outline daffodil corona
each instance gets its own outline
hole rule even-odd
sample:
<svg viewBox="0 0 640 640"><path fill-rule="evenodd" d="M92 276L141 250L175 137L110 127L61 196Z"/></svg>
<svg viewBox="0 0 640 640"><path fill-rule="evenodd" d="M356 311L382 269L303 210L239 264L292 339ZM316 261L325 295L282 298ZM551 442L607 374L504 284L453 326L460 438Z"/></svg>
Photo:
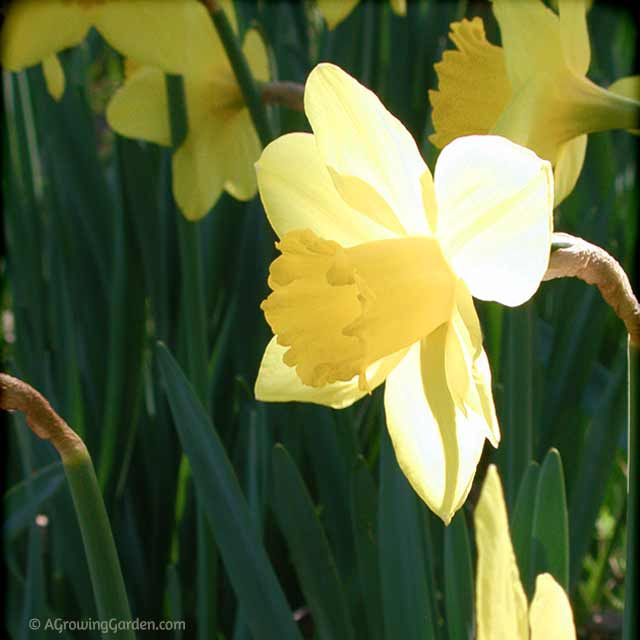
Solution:
<svg viewBox="0 0 640 640"><path fill-rule="evenodd" d="M309 401L342 409L386 381L385 404L387 423L400 466L419 495L447 523L466 498L486 437L497 447L500 436L493 403L489 365L482 344L481 330L471 295L511 305L522 304L536 291L548 264L552 221L553 182L550 164L528 150L498 136L474 136L458 139L441 152L433 178L408 131L382 105L377 97L336 66L322 63L311 72L305 87L305 110L314 133L288 133L267 146L256 166L260 193L270 222L280 239L277 246L282 255L271 264L269 284L273 291L262 306L275 335L264 355L255 387L256 398L267 401Z"/></svg>
<svg viewBox="0 0 640 640"><path fill-rule="evenodd" d="M435 132L429 139L440 148L457 137L472 134L496 133L530 148L541 157L550 161L554 168L556 205L572 191L583 165L588 133L612 129L637 129L640 123L640 83L638 77L621 79L606 90L594 84L586 76L590 61L590 47L586 20L587 0L558 0L558 13L554 13L539 0L493 0L493 10L500 27L502 48L486 41L482 19L478 17L451 24L451 38L457 49L444 53L442 61L435 66L439 79L439 91L430 91Z"/></svg>
<svg viewBox="0 0 640 640"><path fill-rule="evenodd" d="M326 21L329 29L333 29L341 22L347 18L359 3L361 0L317 0L317 4L319 9ZM391 7L394 13L402 16L406 15L406 0L390 0Z"/></svg>
<svg viewBox="0 0 640 640"><path fill-rule="evenodd" d="M58 100L64 92L64 74L56 53L82 43L90 28L94 27L118 51L143 63L157 66L169 73L178 73L195 62L192 44L198 40L201 25L208 20L206 9L196 0L66 0L17 0L9 4L3 28L0 48L2 64L7 69L15 72L42 62L48 90Z"/></svg>
<svg viewBox="0 0 640 640"><path fill-rule="evenodd" d="M510 534L506 507L501 483L496 467L492 464L488 469L479 501L474 513L476 543L478 554L476 588L477 640L575 640L576 636L571 607L566 593L549 573L537 575L534 596L529 607L520 578Z"/></svg>
<svg viewBox="0 0 640 640"><path fill-rule="evenodd" d="M262 148L236 78L210 17L205 12L204 21L199 22L190 45L192 55L189 64L179 67L183 76L188 127L186 138L173 154L173 192L180 209L188 220L197 220L206 215L224 190L239 200L249 200L255 196L257 188L254 166ZM107 106L107 121L114 130L124 136L140 139L171 147L170 117L164 74L160 68L143 65L133 65L133 70ZM245 37L243 51L257 80L266 82L269 78L268 56L262 40L256 30L250 30ZM232 2L220 2L236 32L237 24Z"/></svg>

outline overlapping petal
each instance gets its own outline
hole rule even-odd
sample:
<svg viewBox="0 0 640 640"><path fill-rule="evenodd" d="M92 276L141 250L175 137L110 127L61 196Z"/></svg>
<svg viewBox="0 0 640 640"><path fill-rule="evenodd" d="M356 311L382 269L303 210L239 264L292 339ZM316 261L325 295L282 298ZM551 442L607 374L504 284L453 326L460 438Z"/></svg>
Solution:
<svg viewBox="0 0 640 640"><path fill-rule="evenodd" d="M529 640L575 640L576 633L571 606L568 597L562 588L550 574L544 573L537 576L534 596L530 607L529 618L531 635Z"/></svg>
<svg viewBox="0 0 640 640"><path fill-rule="evenodd" d="M260 193L268 219L280 239L288 232L299 229L310 229L320 237L334 240L344 247L348 247L373 240L388 238L394 235L390 230L375 222L363 213L352 208L341 198L317 149L313 135L304 133L292 133L280 137L266 147L256 165Z"/></svg>
<svg viewBox="0 0 640 640"><path fill-rule="evenodd" d="M455 140L444 149L438 158L434 178L438 209L438 235L444 251L458 276L464 280L473 296L485 300L494 300L507 305L516 306L528 300L537 289L547 267L552 227L553 179L550 163L540 159L532 152L498 136L470 136Z"/></svg>
<svg viewBox="0 0 640 640"><path fill-rule="evenodd" d="M328 29L333 29L349 15L358 3L360 0L317 0L317 4L320 11L323 15L327 23Z"/></svg>
<svg viewBox="0 0 640 640"><path fill-rule="evenodd" d="M303 385L294 368L284 364L283 357L288 348L277 343L275 336L267 346L263 356L255 386L255 395L258 400L273 402L298 401L319 404L338 409L347 407L369 393L359 388L357 376L347 382L336 382L319 387ZM383 383L387 376L400 362L408 351L404 349L372 364L368 367L366 376L371 391Z"/></svg>
<svg viewBox="0 0 640 640"><path fill-rule="evenodd" d="M63 70L57 55L53 54L43 60L42 66L48 92L55 100L59 100L63 95L65 87L65 78Z"/></svg>
<svg viewBox="0 0 640 640"><path fill-rule="evenodd" d="M554 175L554 189L555 195L554 200L556 205L566 198L572 191L580 175L584 162L586 151L588 136L585 134L571 140L560 147L557 157Z"/></svg>
<svg viewBox="0 0 640 640"><path fill-rule="evenodd" d="M476 545L478 552L476 587L476 606L477 636L478 640L501 640L528 639L529 633L527 600L522 586L511 540L508 520L502 487L496 467L492 464L487 471L480 498L474 513Z"/></svg>
<svg viewBox="0 0 640 640"><path fill-rule="evenodd" d="M590 45L586 17L588 0L560 0L558 10L564 59L569 69L579 75L586 75L590 62Z"/></svg>
<svg viewBox="0 0 640 640"><path fill-rule="evenodd" d="M44 2L40 0L25 0L12 3L8 11L3 25L1 39L1 54L3 66L9 70L19 70L33 65L66 48L79 44L84 38L91 24L91 16L89 12L81 10L77 4L61 0L52 0Z"/></svg>
<svg viewBox="0 0 640 640"><path fill-rule="evenodd" d="M428 170L411 135L397 119L387 111L376 96L339 68L330 64L319 64L309 75L305 89L305 111L313 129L318 147L325 163L331 168L334 183L344 199L354 208L373 216L395 233L423 234L428 235L430 231L423 212L420 179L423 173ZM371 190L380 196L378 201L372 196Z"/></svg>
<svg viewBox="0 0 640 640"><path fill-rule="evenodd" d="M465 416L456 405L450 392L445 372L445 352L448 327L446 323L421 342L413 345L403 360L388 376L385 391L385 409L388 428L399 464L415 491L444 522L448 523L457 509L462 505L468 494L484 444L486 429L483 418L472 412Z"/></svg>
<svg viewBox="0 0 640 640"><path fill-rule="evenodd" d="M171 137L166 86L164 73L159 69L147 66L143 66L136 69L116 92L107 106L106 113L107 121L112 129L123 136L140 139L166 146L171 146Z"/></svg>

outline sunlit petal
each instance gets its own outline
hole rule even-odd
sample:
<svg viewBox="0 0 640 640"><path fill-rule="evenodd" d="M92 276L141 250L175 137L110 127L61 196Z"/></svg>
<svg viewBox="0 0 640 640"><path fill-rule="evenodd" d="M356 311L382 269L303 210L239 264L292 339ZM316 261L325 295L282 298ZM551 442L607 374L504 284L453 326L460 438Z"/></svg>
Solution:
<svg viewBox="0 0 640 640"><path fill-rule="evenodd" d="M464 280L474 297L513 306L523 303L530 298L537 289L548 264L552 226L553 180L550 163L540 159L532 152L498 136L470 136L455 140L444 149L438 159L435 172L435 188L438 205L438 237L458 276Z"/></svg>
<svg viewBox="0 0 640 640"><path fill-rule="evenodd" d="M140 139L166 146L171 146L171 138L165 78L164 73L158 69L146 66L137 68L115 93L108 104L106 111L107 122L111 128L122 136Z"/></svg>
<svg viewBox="0 0 640 640"><path fill-rule="evenodd" d="M57 55L53 54L43 60L42 67L48 92L55 100L59 100L63 95L65 87L65 81L64 70L63 70Z"/></svg>
<svg viewBox="0 0 640 640"><path fill-rule="evenodd" d="M575 640L576 634L570 602L565 592L562 588L550 574L546 573L537 576L534 596L530 608L529 616L531 635L529 640Z"/></svg>
<svg viewBox="0 0 640 640"><path fill-rule="evenodd" d="M25 1L10 3L2 28L1 37L1 57L3 66L7 69L16 71L35 64L48 58L53 54L66 48L77 45L83 40L90 25L90 14L82 9L78 4L60 0L43 1L39 0L23 0Z"/></svg>
<svg viewBox="0 0 640 640"><path fill-rule="evenodd" d="M283 357L288 348L278 344L275 336L268 345L263 356L255 386L255 395L258 400L272 402L294 401L315 403L339 409L349 406L369 392L359 389L358 376L347 382L337 382L320 387L313 387L303 384L293 368L284 364ZM368 385L372 391L382 383L390 372L402 359L408 350L405 349L386 357L369 366L367 370Z"/></svg>
<svg viewBox="0 0 640 640"><path fill-rule="evenodd" d="M480 498L474 513L476 544L478 553L476 587L477 640L504 640L527 639L529 635L527 612L527 601L520 579L511 539L507 514L502 487L496 466L489 465Z"/></svg>
<svg viewBox="0 0 640 640"><path fill-rule="evenodd" d="M250 29L245 36L242 48L255 80L263 82L267 82L270 78L269 59L265 44L259 32L255 29Z"/></svg>
<svg viewBox="0 0 640 640"><path fill-rule="evenodd" d="M447 329L446 323L420 343L414 344L405 358L388 376L385 391L385 409L388 428L399 464L415 491L444 522L448 523L467 497L483 447L485 438L482 418L471 412L466 418L455 405L448 388L444 364Z"/></svg>
<svg viewBox="0 0 640 640"><path fill-rule="evenodd" d="M580 175L583 166L586 150L588 135L582 135L562 145L559 150L554 171L554 186L555 192L554 207L561 203L572 191Z"/></svg>
<svg viewBox="0 0 640 640"><path fill-rule="evenodd" d="M396 118L388 112L375 95L338 67L324 63L314 68L307 80L304 97L305 111L313 129L318 147L325 162L333 171L333 178L339 191L352 207L364 212L371 211L372 201L365 189L375 190L387 207L378 206L376 213L382 223L395 233L403 229L412 234L429 234L429 228L423 212L420 178L427 169L410 134ZM356 188L351 177L363 183Z"/></svg>
<svg viewBox="0 0 640 640"><path fill-rule="evenodd" d="M346 247L378 239L393 237L392 232L349 206L339 195L317 149L313 135L304 133L291 133L278 138L266 147L256 165L260 194L268 218L277 235L282 238L287 232L299 229L310 229L320 237L329 238Z"/></svg>
<svg viewBox="0 0 640 640"><path fill-rule="evenodd" d="M590 61L590 45L586 19L587 5L587 0L559 0L559 17L564 58L567 65L572 71L580 75L586 75Z"/></svg>
<svg viewBox="0 0 640 640"><path fill-rule="evenodd" d="M539 0L493 0L493 10L499 24L506 65L513 92L517 93L524 83L534 74L539 71L548 71L565 68L560 25L558 17Z"/></svg>
<svg viewBox="0 0 640 640"><path fill-rule="evenodd" d="M475 18L452 23L450 37L457 48L443 52L442 61L434 65L438 76L439 90L429 90L429 98L433 108L432 115L435 132L429 139L435 146L442 147L458 137L474 134L485 134L491 131L511 98L511 88L506 69L503 49L487 42L482 18Z"/></svg>
<svg viewBox="0 0 640 640"><path fill-rule="evenodd" d="M246 201L254 197L257 191L257 184L255 164L259 157L262 149L250 115L247 109L242 109L233 118L226 129L219 153L225 160L227 168L228 179L224 185L225 190L238 200Z"/></svg>

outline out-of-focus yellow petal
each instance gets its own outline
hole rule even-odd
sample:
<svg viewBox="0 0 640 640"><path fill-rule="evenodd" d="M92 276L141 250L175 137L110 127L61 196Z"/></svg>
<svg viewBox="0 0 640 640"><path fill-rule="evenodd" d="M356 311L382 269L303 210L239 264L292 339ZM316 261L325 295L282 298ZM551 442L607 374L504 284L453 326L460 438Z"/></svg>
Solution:
<svg viewBox="0 0 640 640"><path fill-rule="evenodd" d="M396 232L400 224L409 234L430 234L423 210L420 178L427 168L411 135L397 119L389 113L375 95L335 65L324 63L315 67L307 79L304 96L305 111L313 129L318 147L325 162L331 169L337 189L351 206L363 212L371 211L370 190L374 189L389 207L377 210L376 214L390 230ZM354 178L370 189L354 188Z"/></svg>
<svg viewBox="0 0 640 640"><path fill-rule="evenodd" d="M398 15L405 16L407 8L406 5L406 0L390 0L392 11Z"/></svg>
<svg viewBox="0 0 640 640"><path fill-rule="evenodd" d="M127 57L131 57L145 64L156 66L168 73L198 75L205 75L218 69L228 68L227 60L208 12L202 3L190 0L137 0L133 2L112 1L97 5L95 11L95 26L110 44Z"/></svg>
<svg viewBox="0 0 640 640"><path fill-rule="evenodd" d="M227 167L227 174L228 178L224 185L225 190L235 198L244 201L252 199L256 195L257 187L255 164L259 157L262 149L250 115L247 109L242 109L231 120L224 135L224 147L221 146L219 153L225 160Z"/></svg>
<svg viewBox="0 0 640 640"><path fill-rule="evenodd" d="M536 291L548 265L552 227L553 195L553 178L550 164L537 157L533 152L498 136L470 136L455 140L442 151L437 161L434 180L438 207L438 237L457 275L465 281L473 296L485 300L493 300L514 307L528 300Z"/></svg>
<svg viewBox="0 0 640 640"><path fill-rule="evenodd" d="M256 80L264 82L268 82L270 78L269 60L266 48L263 40L259 32L255 29L250 29L246 35L242 47L253 75Z"/></svg>
<svg viewBox="0 0 640 640"><path fill-rule="evenodd" d="M64 92L65 86L65 78L63 70L57 55L53 54L43 60L42 67L48 92L56 100L60 100Z"/></svg>
<svg viewBox="0 0 640 640"><path fill-rule="evenodd" d="M466 418L456 407L448 388L444 364L447 327L446 323L421 342L414 344L402 361L387 377L385 393L385 409L388 428L399 464L414 489L430 508L447 524L464 502L468 494L482 450L485 438L482 425L476 424L483 420L471 412Z"/></svg>
<svg viewBox="0 0 640 640"><path fill-rule="evenodd" d="M457 137L474 134L486 134L492 129L511 97L511 89L506 70L503 49L487 42L482 18L476 17L470 21L465 19L450 25L450 37L458 49L443 52L442 62L433 65L438 75L439 91L429 90L429 98L433 108L432 115L435 132L429 139L436 146L443 147Z"/></svg>
<svg viewBox="0 0 640 640"><path fill-rule="evenodd" d="M283 357L288 348L277 343L275 336L268 345L263 356L255 386L256 399L269 402L282 402L289 401L310 402L339 409L348 407L369 392L359 388L357 376L347 382L337 382L320 387L304 385L293 368L283 363ZM390 372L402 359L408 350L404 349L372 364L367 368L367 379L369 388L373 390L381 384Z"/></svg>
<svg viewBox="0 0 640 640"><path fill-rule="evenodd" d="M224 135L228 120L219 112L209 118L199 121L196 127L190 130L183 144L173 154L173 191L175 199L185 217L190 220L198 220L207 214L217 201L227 180L227 158L223 154L220 142Z"/></svg>
<svg viewBox="0 0 640 640"><path fill-rule="evenodd" d="M445 368L447 384L456 408L468 417L471 411L484 420L474 420L474 425L482 429L486 436L496 448L500 440L500 434L491 389L491 376L487 358L482 347L482 336L480 324L471 295L463 282L459 281L456 288L456 302L446 335L445 352Z"/></svg>
<svg viewBox="0 0 640 640"><path fill-rule="evenodd" d="M2 65L9 70L15 71L31 66L48 58L53 54L66 48L77 45L83 40L90 25L90 14L77 3L70 3L63 0L24 0L19 2L12 2L8 7L1 34L1 55Z"/></svg>
<svg viewBox="0 0 640 640"><path fill-rule="evenodd" d="M517 93L525 82L538 71L551 71L565 68L560 25L558 17L539 0L493 0L493 10L499 24L508 76L511 82L513 93Z"/></svg>
<svg viewBox="0 0 640 640"><path fill-rule="evenodd" d="M554 185L555 193L554 206L558 206L571 192L575 186L581 172L585 157L587 142L587 135L582 135L571 140L560 147L557 158L556 165L554 169Z"/></svg>
<svg viewBox="0 0 640 640"><path fill-rule="evenodd" d="M474 513L476 544L478 553L476 587L477 640L504 640L527 639L529 635L527 612L527 601L520 579L511 539L507 514L502 487L496 466L489 465L480 498Z"/></svg>
<svg viewBox="0 0 640 640"><path fill-rule="evenodd" d="M123 136L140 139L166 146L171 146L171 140L165 80L163 72L156 68L142 66L137 68L113 96L108 104L106 111L107 122L112 129Z"/></svg>
<svg viewBox="0 0 640 640"><path fill-rule="evenodd" d="M568 597L562 588L550 574L544 573L537 576L534 596L530 607L529 618L531 633L530 640L575 640L576 634L572 610Z"/></svg>
<svg viewBox="0 0 640 640"><path fill-rule="evenodd" d="M619 79L608 87L608 91L612 92L616 94L636 101L640 101L640 75L630 76Z"/></svg>
<svg viewBox="0 0 640 640"><path fill-rule="evenodd" d="M590 62L590 45L586 18L587 6L586 0L559 0L559 17L564 58L567 65L573 72L579 75L586 75Z"/></svg>
<svg viewBox="0 0 640 640"><path fill-rule="evenodd" d="M328 28L332 30L350 14L358 3L360 0L317 0L317 4L318 8L326 20Z"/></svg>
<svg viewBox="0 0 640 640"><path fill-rule="evenodd" d="M280 238L290 231L308 228L322 238L330 238L344 247L348 247L370 241L393 237L392 232L378 224L361 212L350 207L339 195L317 149L313 135L306 133L291 133L280 137L266 147L256 165L257 175L261 198L271 225Z"/></svg>

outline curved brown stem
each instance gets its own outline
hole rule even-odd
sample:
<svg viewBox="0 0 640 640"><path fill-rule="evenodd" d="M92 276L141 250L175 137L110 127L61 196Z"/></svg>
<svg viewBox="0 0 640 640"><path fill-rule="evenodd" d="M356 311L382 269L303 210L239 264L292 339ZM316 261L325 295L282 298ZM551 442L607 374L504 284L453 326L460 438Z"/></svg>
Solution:
<svg viewBox="0 0 640 640"><path fill-rule="evenodd" d="M41 438L50 441L56 448L65 464L74 460L88 457L88 452L82 440L53 409L49 403L41 394L28 384L16 378L0 372L0 409L21 411L25 414L27 423L34 433Z"/></svg>
<svg viewBox="0 0 640 640"><path fill-rule="evenodd" d="M274 81L261 85L260 89L262 102L266 104L275 104L283 106L293 110L304 112L304 85L298 83L281 81Z"/></svg>

